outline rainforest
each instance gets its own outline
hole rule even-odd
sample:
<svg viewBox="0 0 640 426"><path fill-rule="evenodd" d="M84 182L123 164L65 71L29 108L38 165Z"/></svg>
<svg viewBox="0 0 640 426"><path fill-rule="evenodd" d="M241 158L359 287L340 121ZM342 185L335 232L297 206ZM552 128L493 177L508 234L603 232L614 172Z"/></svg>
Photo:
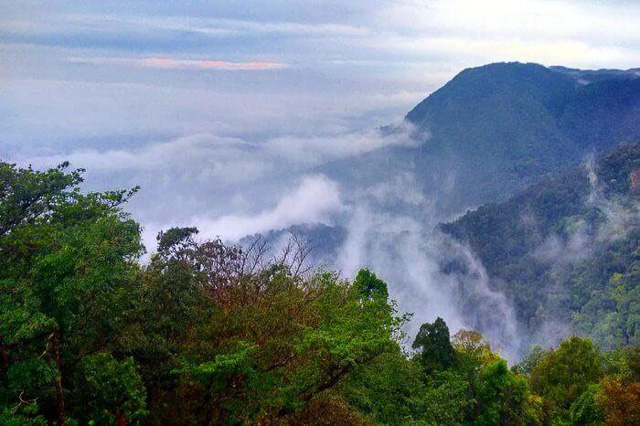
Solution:
<svg viewBox="0 0 640 426"><path fill-rule="evenodd" d="M0 426L193 425L476 425L605 426L640 425L640 4L631 0L188 0L0 0Z"/></svg>

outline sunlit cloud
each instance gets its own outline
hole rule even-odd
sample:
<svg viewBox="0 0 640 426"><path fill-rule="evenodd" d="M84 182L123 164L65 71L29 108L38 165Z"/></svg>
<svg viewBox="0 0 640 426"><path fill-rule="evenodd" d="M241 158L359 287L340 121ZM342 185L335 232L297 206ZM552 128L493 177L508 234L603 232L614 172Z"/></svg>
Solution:
<svg viewBox="0 0 640 426"><path fill-rule="evenodd" d="M72 57L67 60L72 63L98 65L117 65L147 68L189 70L189 69L200 70L248 71L257 71L281 69L286 66L284 63L271 61L257 61L235 62L216 60L194 60L163 58L135 58L117 57L113 58L109 57Z"/></svg>

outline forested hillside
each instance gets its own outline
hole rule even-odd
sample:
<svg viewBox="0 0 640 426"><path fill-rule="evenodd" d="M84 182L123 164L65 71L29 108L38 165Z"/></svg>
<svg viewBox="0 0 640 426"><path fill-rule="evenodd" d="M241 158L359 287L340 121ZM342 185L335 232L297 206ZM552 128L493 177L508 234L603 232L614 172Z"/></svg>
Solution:
<svg viewBox="0 0 640 426"><path fill-rule="evenodd" d="M640 143L624 145L596 161L588 161L581 167L571 172L535 185L519 195L505 202L483 206L452 223L441 225L445 232L468 244L485 266L494 286L514 301L519 319L532 333L539 334L541 339L548 339L553 326L564 325L573 331L592 337L599 344L609 348L624 345L637 345L640 337L640 181Z"/></svg>
<svg viewBox="0 0 640 426"><path fill-rule="evenodd" d="M603 353L588 340L572 337L553 350L537 351L510 370L478 332L463 329L451 338L444 319L422 325L408 352L403 348L403 326L408 318L389 297L386 283L364 268L351 282L333 273L305 270L303 249L295 244L286 245L279 258L267 258L260 243L244 249L213 240L198 240L196 228L173 228L158 234L158 250L145 265L136 261L144 249L140 241L140 227L121 207L137 190L86 194L78 190L82 171L66 172L66 164L43 173L0 162L0 425L144 424L549 424L558 422L632 424L640 420L640 354L636 348Z"/></svg>
<svg viewBox="0 0 640 426"><path fill-rule="evenodd" d="M416 133L425 141L412 159L424 182L429 181L432 170L439 170L441 180L449 170L455 171L455 186L442 202L453 207L469 207L492 201L502 201L549 173L555 173L567 167L576 165L584 155L590 152L605 152L621 142L640 140L640 79L635 71L588 71L521 63L495 63L462 71L444 86L427 97L406 115L406 120L417 127Z"/></svg>

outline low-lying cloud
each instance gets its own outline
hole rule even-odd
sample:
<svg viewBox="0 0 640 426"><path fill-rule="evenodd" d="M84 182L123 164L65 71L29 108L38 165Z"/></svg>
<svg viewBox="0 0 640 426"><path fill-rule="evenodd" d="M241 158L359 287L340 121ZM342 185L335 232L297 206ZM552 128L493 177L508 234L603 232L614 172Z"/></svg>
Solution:
<svg viewBox="0 0 640 426"><path fill-rule="evenodd" d="M294 225L309 224L331 224L333 215L337 214L343 209L338 184L322 175L312 175L303 177L297 187L292 191L284 195L273 209L262 211L254 215L244 215L232 214L213 219L205 217L194 217L192 223L198 227L202 236L210 238L217 237L227 240L237 241L245 236L275 230L284 229Z"/></svg>
<svg viewBox="0 0 640 426"><path fill-rule="evenodd" d="M67 154L28 156L17 159L19 163L45 168L69 161L72 167L85 168L88 172L88 189L98 190L141 185L141 191L130 203L129 208L137 219L146 227L145 238L149 251L156 247L150 234L170 226L194 225L200 228L203 236L211 238L218 236L236 241L247 235L309 223L331 223L333 215L340 212L344 201L336 182L330 179L326 173L334 168L335 162L357 160L362 155L389 148L417 146L419 142L411 138L409 129L398 126L394 132L368 131L335 132L320 136L283 136L255 142L239 137L231 137L207 133L180 137L170 140L144 143L137 147L101 150L95 149L80 149ZM394 189L380 184L374 190L378 197L389 197L403 181L394 182ZM420 201L419 194L411 193L414 201Z"/></svg>
<svg viewBox="0 0 640 426"><path fill-rule="evenodd" d="M213 181L224 182L251 181L264 176L272 166L259 155L254 154L258 147L239 138L225 137L208 134L202 134L176 138L169 141L148 143L139 148L108 150L79 150L66 155L61 154L24 159L39 167L50 167L67 160L75 167L82 167L93 172L104 173L115 173L129 171L159 175L171 175L175 178L191 178L192 182Z"/></svg>
<svg viewBox="0 0 640 426"><path fill-rule="evenodd" d="M238 137L229 137L212 134L201 134L179 137L173 140L147 143L139 147L101 150L91 149L81 149L70 153L22 158L17 160L42 168L54 166L68 160L74 167L82 167L94 172L106 174L128 172L136 174L151 174L164 177L169 176L179 180L187 176L194 183L206 183L212 185L228 183L248 183L281 176L293 172L303 174L308 170L329 162L357 156L390 147L414 147L420 144L419 140L411 138L408 124L396 128L395 132L388 134L378 131L336 133L323 136L286 136L273 138L262 142L251 142Z"/></svg>
<svg viewBox="0 0 640 426"><path fill-rule="evenodd" d="M375 151L387 147L394 146L415 147L422 143L424 139L412 138L413 128L412 124L405 122L393 132L386 134L378 130L373 130L364 132L341 134L342 135L315 136L304 138L288 136L271 139L265 145L266 150L276 156L296 162L315 165L336 159L345 158Z"/></svg>
<svg viewBox="0 0 640 426"><path fill-rule="evenodd" d="M410 312L414 315L406 330L409 338L413 338L422 323L434 321L438 316L444 318L453 334L464 327L481 331L501 354L511 360L516 360L521 353L521 340L513 307L504 294L492 290L489 285L489 278L481 263L467 248L435 229L436 223L420 217L383 211L378 207L365 201L352 208L350 218L346 224L348 237L338 255L336 267L347 277L354 277L360 267L369 267L389 284L389 291L403 312ZM428 196L421 200L410 198L400 202L428 209ZM456 272L446 271L444 266L454 259L463 265L465 269ZM467 301L473 301L474 306L469 306Z"/></svg>

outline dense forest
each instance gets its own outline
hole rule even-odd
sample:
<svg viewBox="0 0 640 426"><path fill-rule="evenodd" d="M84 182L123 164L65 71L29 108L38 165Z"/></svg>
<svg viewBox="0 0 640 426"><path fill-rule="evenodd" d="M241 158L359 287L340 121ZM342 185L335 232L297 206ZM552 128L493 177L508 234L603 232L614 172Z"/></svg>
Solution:
<svg viewBox="0 0 640 426"><path fill-rule="evenodd" d="M158 248L145 263L139 260L144 251L139 226L122 208L137 189L96 193L81 192L82 170L69 171L67 163L44 172L0 162L0 425L48 424L617 424L640 423L640 351L636 346L603 352L588 339L572 336L555 348L535 350L511 369L479 333L464 329L452 336L443 318L421 326L417 336L404 336L403 327L411 314L400 312L388 294L387 284L365 268L351 281L327 271L310 270L305 266L306 248L293 240L278 257L270 257L259 241L247 247L230 246L218 240L198 240L196 228L173 228L158 234Z"/></svg>
<svg viewBox="0 0 640 426"><path fill-rule="evenodd" d="M640 143L623 145L596 161L592 160L569 173L536 184L521 194L505 202L483 206L442 227L445 232L468 244L485 266L495 288L504 293L514 302L519 320L531 332L548 341L550 324L563 324L574 332L589 336L599 345L609 349L622 345L638 345L640 337L640 185Z"/></svg>

